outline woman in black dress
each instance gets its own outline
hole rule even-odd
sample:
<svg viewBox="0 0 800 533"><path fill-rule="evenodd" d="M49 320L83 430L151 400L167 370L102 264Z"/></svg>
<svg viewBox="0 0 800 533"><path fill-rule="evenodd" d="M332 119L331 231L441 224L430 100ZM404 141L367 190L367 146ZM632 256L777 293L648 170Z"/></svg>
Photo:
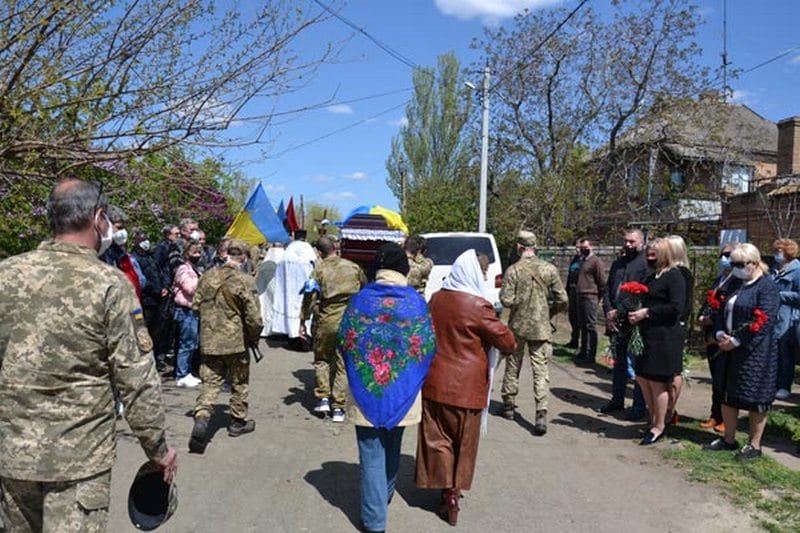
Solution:
<svg viewBox="0 0 800 533"><path fill-rule="evenodd" d="M646 259L653 272L644 283L649 287L641 309L627 313L629 323L640 327L644 348L642 355L637 358L635 365L637 380L642 389L650 416L651 428L641 441L640 445L650 445L661 439L665 430L665 422L669 401L669 389L674 377L682 373L682 356L685 339L685 329L681 324L680 318L687 306L686 282L671 253L668 241L664 239L657 239L648 246Z"/></svg>

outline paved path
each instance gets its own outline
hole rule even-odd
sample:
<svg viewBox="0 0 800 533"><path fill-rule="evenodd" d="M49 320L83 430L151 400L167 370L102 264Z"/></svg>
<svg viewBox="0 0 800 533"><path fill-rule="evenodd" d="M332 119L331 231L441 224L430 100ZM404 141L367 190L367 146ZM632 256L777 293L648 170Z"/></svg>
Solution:
<svg viewBox="0 0 800 533"><path fill-rule="evenodd" d="M488 435L482 439L473 489L464 497L457 530L467 532L567 531L572 532L704 532L757 530L750 518L730 505L714 487L687 481L686 473L662 460L658 449L679 444L667 441L648 448L636 445L643 427L614 417L600 417L592 411L608 397L610 376L602 369L585 369L566 364L553 364L550 430L544 438L531 434L533 414L530 369L525 363L517 422L490 417ZM193 421L188 415L197 393L164 383L171 440L179 449L179 510L162 530L173 532L357 532L358 516L358 456L352 424L335 424L313 416L311 354L261 346L266 358L252 369L251 415L258 421L255 433L235 439L226 436L227 415L221 409L215 419L223 424L202 456L187 454L186 445ZM390 508L388 530L402 532L455 531L435 515L439 493L417 490L412 482L417 429L409 427L404 437L398 493ZM135 531L128 522L126 508L127 488L143 456L134 439L125 432L120 442L114 476L110 532ZM705 414L703 404L704 386L687 388L686 397L697 395L699 399L685 404L698 419ZM494 407L500 397L495 391Z"/></svg>

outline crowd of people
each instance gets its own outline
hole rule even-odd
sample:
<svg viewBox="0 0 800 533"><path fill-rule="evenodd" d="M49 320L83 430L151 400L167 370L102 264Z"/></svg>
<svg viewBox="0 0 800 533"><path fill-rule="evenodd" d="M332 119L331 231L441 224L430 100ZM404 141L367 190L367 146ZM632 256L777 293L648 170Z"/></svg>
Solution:
<svg viewBox="0 0 800 533"><path fill-rule="evenodd" d="M54 530L103 531L106 525L115 441L114 416L125 416L148 458L170 483L177 469L176 450L166 442L164 409L158 372L181 388L200 388L188 447L193 454L206 451L209 424L220 390L231 388L229 435L234 438L255 431L255 420L248 418L250 362L262 337L278 334L313 350L315 412L337 423L352 420L359 455L361 520L365 531L384 531L399 469L403 429L418 424L415 481L419 488L441 490L441 516L455 527L463 493L472 487L481 434L485 433L495 369L505 360L499 416L512 420L517 416L520 372L527 352L533 373L534 435L546 435L554 316L568 310L577 364L593 364L598 352L598 309L602 309L614 357L611 397L599 412L623 411L629 382L634 383L629 419L647 421L642 446L657 444L678 420L677 407L683 385L683 356L692 319L695 287L684 240L676 235L649 239L638 229L626 231L620 254L607 269L588 238L578 239L564 286L557 267L537 256L537 235L525 230L516 234L517 261L506 269L499 297L505 312L499 316L488 290L488 257L472 249L462 252L429 303L422 297L432 265L422 237L410 236L403 245L387 242L377 251L370 281L360 265L340 256L336 240L322 235L312 247L299 232L287 246L273 246L260 257L244 242L227 238L211 249L194 219L163 227L162 240L153 247L145 231L133 227L129 237L125 212L108 204L99 185L72 179L57 184L48 201L48 216L55 237L35 250L0 262L0 494L0 515L8 531L41 531L45 522ZM769 406L791 394L800 314L800 263L796 241L775 240L774 268L771 272L752 243L726 244L719 252L719 275L709 289L696 321L703 328L712 380L711 416L700 425L723 434L703 446L708 451L732 450L739 461L758 459ZM749 440L743 447L735 440L739 410L749 412Z"/></svg>

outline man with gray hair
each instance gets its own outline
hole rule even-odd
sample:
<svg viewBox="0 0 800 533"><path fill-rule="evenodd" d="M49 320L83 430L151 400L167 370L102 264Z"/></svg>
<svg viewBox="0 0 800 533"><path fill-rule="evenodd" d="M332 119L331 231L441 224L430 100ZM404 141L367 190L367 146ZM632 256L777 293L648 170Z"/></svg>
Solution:
<svg viewBox="0 0 800 533"><path fill-rule="evenodd" d="M501 393L503 401L502 417L514 420L515 410L515 401L519 388L519 376L526 349L529 354L533 375L533 385L536 408L534 433L541 436L547 432L546 420L549 391L549 361L552 355L551 337L552 333L551 318L558 313L567 309L568 299L556 267L536 256L536 237L531 231L520 231L517 236L517 250L521 259L507 269L499 296L503 306L510 309L509 326L514 333L517 341L517 350L506 358L506 364Z"/></svg>
<svg viewBox="0 0 800 533"><path fill-rule="evenodd" d="M165 412L152 354L152 343L131 284L120 271L98 260L97 255L105 251L112 242L112 225L107 215L108 203L97 185L70 178L57 184L49 196L47 213L55 237L31 251L0 262L0 383L0 486L3 500L0 509L3 525L10 531L100 531L106 530L116 435L112 388L117 390L126 405L125 416L147 457L163 471L165 481L172 482L177 463L175 450L165 440Z"/></svg>

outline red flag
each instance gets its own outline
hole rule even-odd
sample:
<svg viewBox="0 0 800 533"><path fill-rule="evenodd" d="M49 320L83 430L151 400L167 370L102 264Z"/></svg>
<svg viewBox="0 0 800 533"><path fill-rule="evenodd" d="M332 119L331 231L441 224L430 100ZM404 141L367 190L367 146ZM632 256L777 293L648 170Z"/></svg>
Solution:
<svg viewBox="0 0 800 533"><path fill-rule="evenodd" d="M289 231L293 232L301 228L300 227L297 222L293 204L293 198L291 196L286 208L286 220L289 227Z"/></svg>

